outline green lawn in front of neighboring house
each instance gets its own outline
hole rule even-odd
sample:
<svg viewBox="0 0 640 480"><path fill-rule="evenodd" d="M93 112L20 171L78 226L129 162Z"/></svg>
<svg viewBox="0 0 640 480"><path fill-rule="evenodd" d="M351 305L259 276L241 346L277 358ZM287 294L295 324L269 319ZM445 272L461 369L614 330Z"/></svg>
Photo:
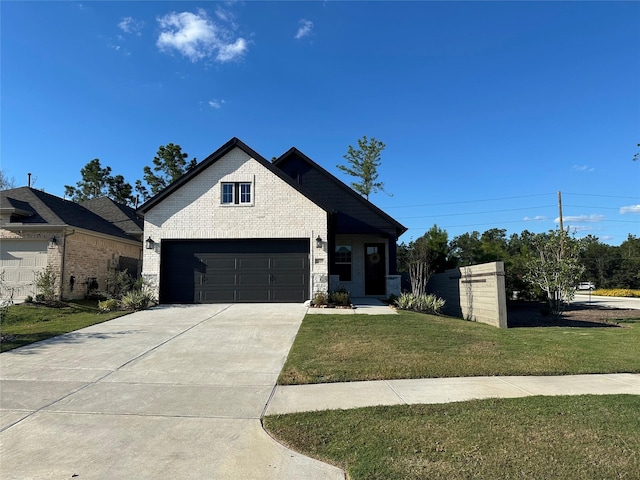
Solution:
<svg viewBox="0 0 640 480"><path fill-rule="evenodd" d="M640 325L635 319L623 320L605 327L545 327L500 329L487 325L449 317L429 315L412 312L399 312L399 315L306 315L279 378L279 384L298 384L408 378L513 375L547 375L628 372L640 372Z"/></svg>
<svg viewBox="0 0 640 480"><path fill-rule="evenodd" d="M376 407L267 416L262 419L266 430L280 442L301 453L338 466L346 470L351 480L548 479L564 480L585 479L638 479L640 473L640 395L603 395L599 396L569 396L479 400L448 404Z"/></svg>
<svg viewBox="0 0 640 480"><path fill-rule="evenodd" d="M106 313L100 313L97 307L97 301L83 301L63 302L55 306L49 306L33 303L25 303L9 307L8 314L1 326L2 341L0 345L0 351L3 352L62 334L66 333L109 320L130 313L129 311L117 311Z"/></svg>

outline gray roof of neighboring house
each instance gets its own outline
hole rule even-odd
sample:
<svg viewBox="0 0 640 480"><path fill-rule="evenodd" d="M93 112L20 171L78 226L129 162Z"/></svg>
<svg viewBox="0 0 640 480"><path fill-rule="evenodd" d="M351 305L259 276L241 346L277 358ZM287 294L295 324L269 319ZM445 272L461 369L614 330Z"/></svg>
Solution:
<svg viewBox="0 0 640 480"><path fill-rule="evenodd" d="M21 225L62 226L75 227L121 238L133 240L139 240L139 236L142 232L142 224L135 216L135 212L132 208L117 204L110 199L86 202L82 205L29 187L22 187L0 191L0 210L4 213L11 213L11 219L9 223L3 221L1 226L5 228Z"/></svg>
<svg viewBox="0 0 640 480"><path fill-rule="evenodd" d="M144 222L140 217L136 215L135 209L123 204L117 202L107 197L101 197L81 202L80 205L90 210L94 213L100 216L130 235L135 236L141 236L143 233Z"/></svg>

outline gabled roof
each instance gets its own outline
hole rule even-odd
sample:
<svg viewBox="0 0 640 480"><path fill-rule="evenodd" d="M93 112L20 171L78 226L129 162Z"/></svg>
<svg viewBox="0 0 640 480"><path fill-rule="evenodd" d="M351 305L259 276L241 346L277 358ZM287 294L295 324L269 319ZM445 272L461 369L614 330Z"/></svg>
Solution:
<svg viewBox="0 0 640 480"><path fill-rule="evenodd" d="M407 228L337 178L296 148L294 146L273 162L279 169L287 169L287 163L301 160L322 179L324 183L328 182L334 189L325 188L315 182L306 186L304 180L300 178L302 191L310 198L316 201L325 203L336 211L346 213L346 198L352 204L358 204L358 211L367 211L369 215L378 216L396 230L396 236L398 237L408 230ZM348 221L353 222L361 221L360 215L353 214Z"/></svg>
<svg viewBox="0 0 640 480"><path fill-rule="evenodd" d="M117 202L107 197L102 197L84 201L79 204L108 221L126 233L133 236L140 237L143 233L144 221L136 215L135 209L123 204Z"/></svg>
<svg viewBox="0 0 640 480"><path fill-rule="evenodd" d="M145 213L169 196L184 185L200 174L236 147L242 150L272 173L277 176L302 194L306 196L298 184L285 173L237 138L234 137L218 149L160 192L148 200L138 208L138 212ZM323 204L311 198L309 199L328 212L332 211Z"/></svg>
<svg viewBox="0 0 640 480"><path fill-rule="evenodd" d="M0 211L11 214L11 221L3 222L0 226L4 228L23 226L62 227L73 227L80 228L98 233L130 240L137 240L113 222L92 211L84 206L41 191L26 187L12 189L0 191ZM121 206L125 209L134 210L125 206Z"/></svg>

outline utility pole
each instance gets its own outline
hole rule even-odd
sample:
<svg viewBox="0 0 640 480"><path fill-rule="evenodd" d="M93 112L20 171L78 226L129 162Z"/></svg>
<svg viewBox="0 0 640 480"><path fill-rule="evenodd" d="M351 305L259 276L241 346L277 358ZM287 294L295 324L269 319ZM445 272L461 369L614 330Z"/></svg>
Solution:
<svg viewBox="0 0 640 480"><path fill-rule="evenodd" d="M561 191L558 191L558 199L559 219L559 226L561 231L565 231L563 229L563 219L562 206L562 202Z"/></svg>
<svg viewBox="0 0 640 480"><path fill-rule="evenodd" d="M559 217L560 239L560 255L561 259L563 257L564 247L564 234L563 223L562 202L561 191L558 191L558 201Z"/></svg>

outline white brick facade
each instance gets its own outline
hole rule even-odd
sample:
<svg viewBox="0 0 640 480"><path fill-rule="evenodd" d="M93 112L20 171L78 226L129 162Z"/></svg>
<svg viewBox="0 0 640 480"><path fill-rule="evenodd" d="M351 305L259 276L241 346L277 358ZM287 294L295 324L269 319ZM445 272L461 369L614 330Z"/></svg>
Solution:
<svg viewBox="0 0 640 480"><path fill-rule="evenodd" d="M155 243L155 249L144 249L143 266L143 276L154 285L159 295L160 254L161 242L168 239L269 239L308 238L310 243L311 295L315 291L328 289L328 257L326 248L316 248L316 236L327 240L327 212L237 146L144 213L144 239L151 238ZM251 183L252 202L248 205L222 205L222 182L236 182Z"/></svg>

